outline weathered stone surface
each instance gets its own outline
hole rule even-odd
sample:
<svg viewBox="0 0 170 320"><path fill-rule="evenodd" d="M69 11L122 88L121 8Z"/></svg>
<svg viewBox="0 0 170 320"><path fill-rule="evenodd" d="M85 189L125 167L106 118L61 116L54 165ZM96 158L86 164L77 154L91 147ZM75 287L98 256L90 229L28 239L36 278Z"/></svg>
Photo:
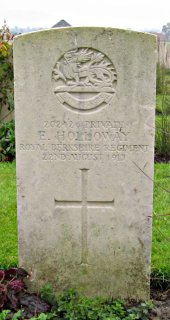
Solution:
<svg viewBox="0 0 170 320"><path fill-rule="evenodd" d="M15 89L17 159L19 244L20 265L32 273L32 287L40 287L47 282L52 282L58 292L69 287L73 287L88 295L98 295L147 299L149 295L149 283L151 240L151 226L153 187L154 116L155 104L155 77L156 45L154 36L136 32L106 28L68 28L42 31L16 37L14 45Z"/></svg>

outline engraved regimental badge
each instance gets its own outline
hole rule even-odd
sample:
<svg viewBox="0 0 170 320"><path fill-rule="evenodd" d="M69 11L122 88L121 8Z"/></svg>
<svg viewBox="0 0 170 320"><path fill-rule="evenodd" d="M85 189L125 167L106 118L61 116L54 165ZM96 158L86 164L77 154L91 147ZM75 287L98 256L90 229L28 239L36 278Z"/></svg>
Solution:
<svg viewBox="0 0 170 320"><path fill-rule="evenodd" d="M57 98L60 102L62 104L73 111L78 111L82 112L96 110L106 105L110 102L115 92L117 81L117 74L113 63L102 53L96 50L89 48L79 48L66 52L56 63L52 72L52 78L54 85L54 92Z"/></svg>

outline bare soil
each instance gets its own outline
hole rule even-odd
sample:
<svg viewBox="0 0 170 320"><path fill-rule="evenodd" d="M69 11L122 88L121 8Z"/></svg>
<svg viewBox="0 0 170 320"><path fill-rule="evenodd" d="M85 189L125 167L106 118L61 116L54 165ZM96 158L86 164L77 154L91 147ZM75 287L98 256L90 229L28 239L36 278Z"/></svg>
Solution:
<svg viewBox="0 0 170 320"><path fill-rule="evenodd" d="M151 293L151 297L155 306L151 316L151 320L170 320L170 288L165 291L152 290Z"/></svg>
<svg viewBox="0 0 170 320"><path fill-rule="evenodd" d="M157 163L170 163L170 155L157 155L155 152L154 162Z"/></svg>

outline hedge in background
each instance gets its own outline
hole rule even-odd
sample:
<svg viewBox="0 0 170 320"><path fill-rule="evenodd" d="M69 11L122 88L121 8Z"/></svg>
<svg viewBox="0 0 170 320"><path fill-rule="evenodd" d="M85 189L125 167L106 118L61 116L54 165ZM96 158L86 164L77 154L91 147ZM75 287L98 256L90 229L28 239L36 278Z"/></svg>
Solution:
<svg viewBox="0 0 170 320"><path fill-rule="evenodd" d="M15 125L14 120L11 120L11 121L4 123L0 128L0 161L11 161L15 159Z"/></svg>

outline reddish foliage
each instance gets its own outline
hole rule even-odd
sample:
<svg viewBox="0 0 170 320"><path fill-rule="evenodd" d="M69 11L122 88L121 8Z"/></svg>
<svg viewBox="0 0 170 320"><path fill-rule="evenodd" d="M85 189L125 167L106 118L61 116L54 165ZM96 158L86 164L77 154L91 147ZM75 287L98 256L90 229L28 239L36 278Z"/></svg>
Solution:
<svg viewBox="0 0 170 320"><path fill-rule="evenodd" d="M26 286L24 282L24 278L29 277L29 275L24 269L20 268L11 268L7 270L0 270L0 310L5 309L9 309L12 311L16 311L22 307L25 316L29 318L40 312L46 312L50 310L50 305L48 304L35 294L31 294L26 292Z"/></svg>

